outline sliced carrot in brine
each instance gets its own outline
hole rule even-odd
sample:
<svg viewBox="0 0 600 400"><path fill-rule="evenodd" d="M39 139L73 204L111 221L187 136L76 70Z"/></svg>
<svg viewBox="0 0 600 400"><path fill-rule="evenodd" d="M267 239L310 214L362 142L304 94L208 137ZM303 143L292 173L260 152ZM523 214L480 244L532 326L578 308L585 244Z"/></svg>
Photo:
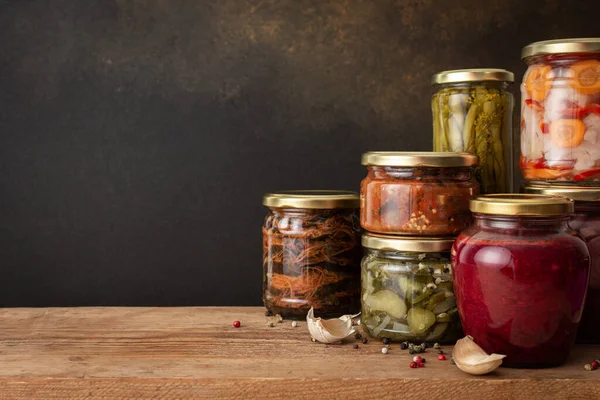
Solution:
<svg viewBox="0 0 600 400"><path fill-rule="evenodd" d="M549 76L552 70L551 66L545 65L537 65L529 67L531 69L527 72L524 83L527 92L533 101L540 103L544 100L552 85L552 81Z"/></svg>
<svg viewBox="0 0 600 400"><path fill-rule="evenodd" d="M554 145L564 148L571 148L579 146L584 139L585 129L585 124L581 121L577 119L561 119L550 122L549 131L551 139Z"/></svg>
<svg viewBox="0 0 600 400"><path fill-rule="evenodd" d="M573 77L570 81L571 86L580 93L588 95L600 92L600 61L596 60L586 60L575 63L570 67Z"/></svg>

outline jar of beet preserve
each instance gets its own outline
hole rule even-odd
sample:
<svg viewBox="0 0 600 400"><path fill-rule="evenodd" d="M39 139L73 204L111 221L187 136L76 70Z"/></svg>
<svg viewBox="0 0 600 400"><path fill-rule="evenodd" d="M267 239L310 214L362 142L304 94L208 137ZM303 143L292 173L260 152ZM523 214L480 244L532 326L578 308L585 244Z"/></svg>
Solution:
<svg viewBox="0 0 600 400"><path fill-rule="evenodd" d="M454 236L471 223L471 214L469 210L469 200L479 193L479 185L474 176L472 167L477 164L477 157L469 153L435 152L369 152L362 155L362 164L367 166L368 174L361 184L361 226L368 231L383 234L427 236Z"/></svg>
<svg viewBox="0 0 600 400"><path fill-rule="evenodd" d="M600 188L550 185L526 185L523 190L528 193L564 196L574 200L575 211L570 220L570 226L581 234L587 243L591 258L591 265L590 280L582 318L578 330L576 343L600 344Z"/></svg>
<svg viewBox="0 0 600 400"><path fill-rule="evenodd" d="M522 49L522 58L528 65L521 87L521 152L520 165L524 178L529 181L546 182L557 182L561 184L600 186L600 38L578 38L553 40L532 43Z"/></svg>
<svg viewBox="0 0 600 400"><path fill-rule="evenodd" d="M317 317L338 317L344 314L356 314L360 308L360 267L362 252L360 240L359 209L359 196L356 192L333 191L296 191L271 193L263 196L263 204L269 208L263 227L263 302L269 313L280 314L283 318L304 319L312 306Z"/></svg>
<svg viewBox="0 0 600 400"><path fill-rule="evenodd" d="M450 262L450 251L454 238L436 238L385 236L368 233L361 236L365 253L362 263L362 311L361 320L365 329L371 336L399 341L453 343L462 336L462 332L454 295Z"/></svg>
<svg viewBox="0 0 600 400"><path fill-rule="evenodd" d="M527 194L507 194L482 196L470 201L475 223L459 235L452 249L452 265L456 300L464 332L472 337L487 352L507 355L502 365L514 367L549 367L564 363L574 342L584 303L589 279L590 257L585 241L567 224L574 209L573 201L564 197Z"/></svg>

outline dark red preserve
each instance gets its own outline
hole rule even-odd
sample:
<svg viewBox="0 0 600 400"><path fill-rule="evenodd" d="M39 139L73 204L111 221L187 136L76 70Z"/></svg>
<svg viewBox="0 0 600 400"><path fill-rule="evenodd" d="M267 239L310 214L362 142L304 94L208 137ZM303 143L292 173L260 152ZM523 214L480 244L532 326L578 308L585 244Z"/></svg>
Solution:
<svg viewBox="0 0 600 400"><path fill-rule="evenodd" d="M591 269L587 295L583 312L576 339L576 343L595 344L600 344L600 188L548 185L535 185L531 184L524 187L525 193L530 193L554 195L560 195L571 198L575 203L575 211L570 220L570 226L581 234L587 243L591 258Z"/></svg>
<svg viewBox="0 0 600 400"><path fill-rule="evenodd" d="M475 223L460 234L452 249L452 268L457 306L465 334L470 336L487 352L507 355L502 365L512 367L550 367L564 363L574 342L583 307L589 278L590 257L585 241L567 224L574 202L564 197L516 194L512 195L486 195L470 201Z"/></svg>

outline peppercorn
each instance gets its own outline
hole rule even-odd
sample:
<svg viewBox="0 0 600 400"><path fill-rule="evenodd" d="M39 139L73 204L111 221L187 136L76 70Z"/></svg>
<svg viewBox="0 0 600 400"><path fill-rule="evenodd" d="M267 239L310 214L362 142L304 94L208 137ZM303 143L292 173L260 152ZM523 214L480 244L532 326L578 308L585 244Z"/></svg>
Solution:
<svg viewBox="0 0 600 400"><path fill-rule="evenodd" d="M421 342L421 348L422 346L425 350L426 349L430 347L428 343L427 342L423 342L422 344Z"/></svg>
<svg viewBox="0 0 600 400"><path fill-rule="evenodd" d="M439 355L438 356L438 360L446 360L446 359L445 355L441 354Z"/></svg>
<svg viewBox="0 0 600 400"><path fill-rule="evenodd" d="M585 364L584 369L587 371L592 371L592 367L591 364Z"/></svg>
<svg viewBox="0 0 600 400"><path fill-rule="evenodd" d="M406 342L402 342L404 343L401 343L400 347L402 350L406 350L408 347L408 343Z"/></svg>
<svg viewBox="0 0 600 400"><path fill-rule="evenodd" d="M409 354L411 354L411 355L415 353L414 349L410 348L409 350Z"/></svg>
<svg viewBox="0 0 600 400"><path fill-rule="evenodd" d="M312 338L311 337L311 342L315 343L316 341L317 343L316 339Z"/></svg>
<svg viewBox="0 0 600 400"><path fill-rule="evenodd" d="M424 363L426 362L426 359L425 358L421 358L421 362Z"/></svg>
<svg viewBox="0 0 600 400"><path fill-rule="evenodd" d="M236 320L237 321L234 321L232 325L233 325L234 328L239 328L241 326L241 322Z"/></svg>
<svg viewBox="0 0 600 400"><path fill-rule="evenodd" d="M299 326L298 325L297 321L293 321L291 324L291 326L295 328L295 327Z"/></svg>
<svg viewBox="0 0 600 400"><path fill-rule="evenodd" d="M415 356L414 358L413 356L413 361L418 363L421 362L422 362L422 358L419 356Z"/></svg>
<svg viewBox="0 0 600 400"><path fill-rule="evenodd" d="M356 349L360 348L359 347L359 345L358 344L354 344L353 348Z"/></svg>
<svg viewBox="0 0 600 400"><path fill-rule="evenodd" d="M381 350L381 351L383 354L387 354L388 353L388 349L387 347L383 347Z"/></svg>
<svg viewBox="0 0 600 400"><path fill-rule="evenodd" d="M424 363L420 362L421 363L417 363L418 367L420 368L424 367Z"/></svg>
<svg viewBox="0 0 600 400"><path fill-rule="evenodd" d="M445 354L443 350L439 350L438 353L439 354Z"/></svg>
<svg viewBox="0 0 600 400"><path fill-rule="evenodd" d="M440 349L441 347L439 343L435 343L433 346L434 349Z"/></svg>
<svg viewBox="0 0 600 400"><path fill-rule="evenodd" d="M386 337L382 339L383 344L387 345L390 344L391 340L391 339Z"/></svg>
<svg viewBox="0 0 600 400"><path fill-rule="evenodd" d="M597 361L593 361L591 364L593 370L599 369L598 368L600 365Z"/></svg>
<svg viewBox="0 0 600 400"><path fill-rule="evenodd" d="M362 338L362 335L361 334L357 332L355 335L355 337L357 340Z"/></svg>
<svg viewBox="0 0 600 400"><path fill-rule="evenodd" d="M369 343L368 342L368 338L364 337L362 339L362 343L365 344Z"/></svg>
<svg viewBox="0 0 600 400"><path fill-rule="evenodd" d="M419 365L415 362L411 362L409 365L410 368L417 368L418 366Z"/></svg>

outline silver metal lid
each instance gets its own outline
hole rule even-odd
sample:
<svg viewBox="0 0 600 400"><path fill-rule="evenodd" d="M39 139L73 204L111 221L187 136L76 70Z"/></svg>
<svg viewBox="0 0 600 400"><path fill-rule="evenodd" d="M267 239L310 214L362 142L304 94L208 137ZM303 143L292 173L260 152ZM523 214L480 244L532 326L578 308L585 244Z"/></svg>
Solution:
<svg viewBox="0 0 600 400"><path fill-rule="evenodd" d="M508 70L491 68L478 68L476 69L465 69L442 71L432 76L431 83L434 85L451 83L470 82L489 81L514 82L514 74Z"/></svg>
<svg viewBox="0 0 600 400"><path fill-rule="evenodd" d="M600 38L571 38L569 39L564 39L550 40L531 43L522 49L521 58L525 59L533 56L549 54L572 53L591 53L600 52Z"/></svg>

